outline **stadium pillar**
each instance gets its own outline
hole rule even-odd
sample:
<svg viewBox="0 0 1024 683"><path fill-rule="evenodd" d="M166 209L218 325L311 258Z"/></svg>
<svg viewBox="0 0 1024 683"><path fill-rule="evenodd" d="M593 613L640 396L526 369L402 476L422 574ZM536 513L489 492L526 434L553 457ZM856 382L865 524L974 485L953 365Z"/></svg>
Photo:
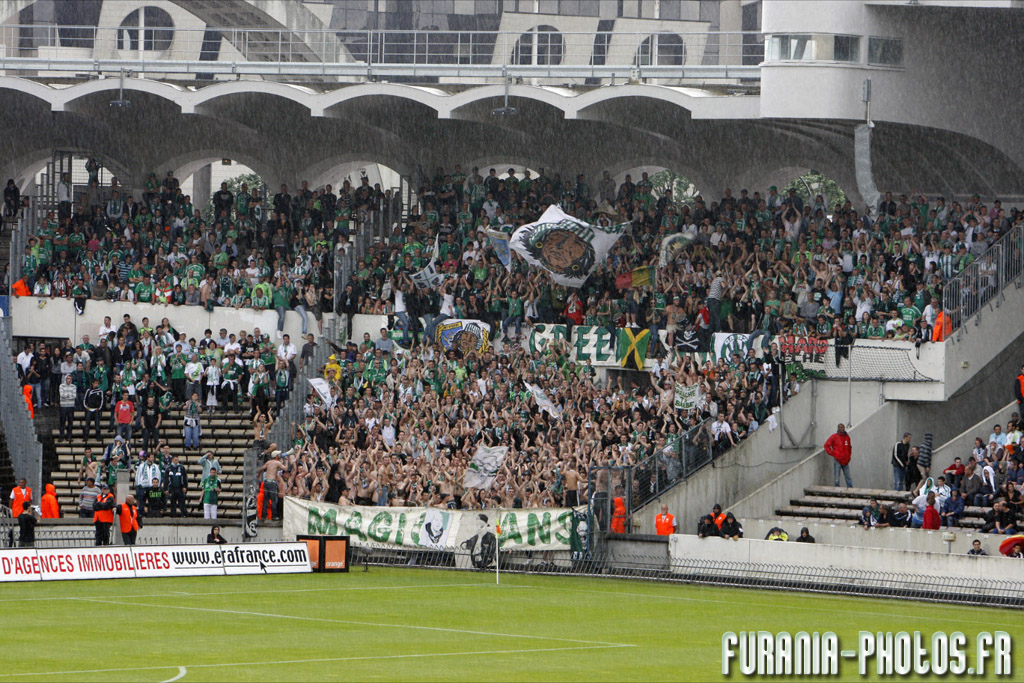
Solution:
<svg viewBox="0 0 1024 683"><path fill-rule="evenodd" d="M193 176L193 186L192 197L193 205L197 207L205 207L209 204L211 196L211 182L212 168L209 163L196 171Z"/></svg>

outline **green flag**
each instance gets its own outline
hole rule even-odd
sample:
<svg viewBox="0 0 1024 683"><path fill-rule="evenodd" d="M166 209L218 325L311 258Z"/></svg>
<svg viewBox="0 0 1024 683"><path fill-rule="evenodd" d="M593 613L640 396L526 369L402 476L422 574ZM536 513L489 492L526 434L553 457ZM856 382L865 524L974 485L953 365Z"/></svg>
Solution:
<svg viewBox="0 0 1024 683"><path fill-rule="evenodd" d="M650 329L635 330L631 328L621 328L618 333L618 339L616 347L616 357L621 367L639 370L643 370L650 340Z"/></svg>

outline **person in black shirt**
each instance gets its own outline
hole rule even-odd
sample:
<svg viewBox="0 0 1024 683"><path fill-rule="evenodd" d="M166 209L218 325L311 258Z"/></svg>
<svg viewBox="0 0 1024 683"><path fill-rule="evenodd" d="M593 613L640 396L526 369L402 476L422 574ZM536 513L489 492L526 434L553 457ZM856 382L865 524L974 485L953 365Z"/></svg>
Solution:
<svg viewBox="0 0 1024 683"><path fill-rule="evenodd" d="M21 514L18 518L19 530L19 547L34 547L35 537L35 528L39 517L35 510L29 505L25 505Z"/></svg>
<svg viewBox="0 0 1024 683"><path fill-rule="evenodd" d="M211 530L211 534L208 534L207 541L208 544L227 544L227 540L221 536L220 531L220 526L214 525Z"/></svg>
<svg viewBox="0 0 1024 683"><path fill-rule="evenodd" d="M140 412L140 416L142 425L143 449L148 452L151 448L156 446L160 440L159 430L162 423L162 415L156 403L154 396L148 395Z"/></svg>

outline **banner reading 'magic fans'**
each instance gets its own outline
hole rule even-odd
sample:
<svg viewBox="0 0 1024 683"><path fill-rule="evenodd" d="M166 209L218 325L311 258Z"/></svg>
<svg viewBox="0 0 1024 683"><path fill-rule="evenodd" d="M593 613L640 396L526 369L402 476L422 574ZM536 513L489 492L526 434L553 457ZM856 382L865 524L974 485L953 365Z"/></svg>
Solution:
<svg viewBox="0 0 1024 683"><path fill-rule="evenodd" d="M451 551L471 548L482 535L493 532L497 522L501 527L501 548L513 550L570 550L570 540L574 517L573 508L523 509L453 510L436 508L340 506L287 497L285 501L283 528L285 538L293 538L298 535L350 536L353 547L384 544L409 548L422 548Z"/></svg>
<svg viewBox="0 0 1024 683"><path fill-rule="evenodd" d="M129 546L121 547L25 549L0 550L0 582L101 579L255 574L306 573L311 571L307 546L303 543L254 543L233 545Z"/></svg>

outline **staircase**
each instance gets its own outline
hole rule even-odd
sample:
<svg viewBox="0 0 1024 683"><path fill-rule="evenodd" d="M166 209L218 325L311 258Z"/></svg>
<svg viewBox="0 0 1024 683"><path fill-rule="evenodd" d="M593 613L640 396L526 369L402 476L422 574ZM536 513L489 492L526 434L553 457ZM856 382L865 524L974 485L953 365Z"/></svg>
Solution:
<svg viewBox="0 0 1024 683"><path fill-rule="evenodd" d="M8 446L6 433L0 424L0 507L8 502L6 494L12 490L16 482Z"/></svg>
<svg viewBox="0 0 1024 683"><path fill-rule="evenodd" d="M211 450L221 466L222 491L219 497L218 517L238 519L242 515L244 452L252 444L252 431L248 410L235 410L202 415L201 451L184 451L183 413L181 409L172 408L161 428L161 438L169 444L171 456L177 453L188 471L189 485L186 501L189 515L202 515L200 480L203 472L198 458L207 450ZM101 461L104 449L113 442L115 433L109 426L109 413L105 413L101 422L101 440L94 436L84 437L85 411L75 411L72 442L60 441L58 428L54 427L49 432L55 443L57 465L43 479L55 485L64 517L71 517L77 514L77 497L82 485L77 480L85 447L91 447L95 456ZM141 430L136 429L133 436L133 458L141 444Z"/></svg>
<svg viewBox="0 0 1024 683"><path fill-rule="evenodd" d="M909 492L876 489L848 488L825 486L811 486L804 489L804 497L790 500L789 505L777 508L776 513L780 518L793 520L795 526L800 526L800 522L812 520L817 522L834 523L840 525L857 525L863 508L868 506L872 499L877 499L880 505L892 508L903 502L912 508L913 495ZM984 515L987 508L967 506L960 522L960 529L978 529L984 525Z"/></svg>

